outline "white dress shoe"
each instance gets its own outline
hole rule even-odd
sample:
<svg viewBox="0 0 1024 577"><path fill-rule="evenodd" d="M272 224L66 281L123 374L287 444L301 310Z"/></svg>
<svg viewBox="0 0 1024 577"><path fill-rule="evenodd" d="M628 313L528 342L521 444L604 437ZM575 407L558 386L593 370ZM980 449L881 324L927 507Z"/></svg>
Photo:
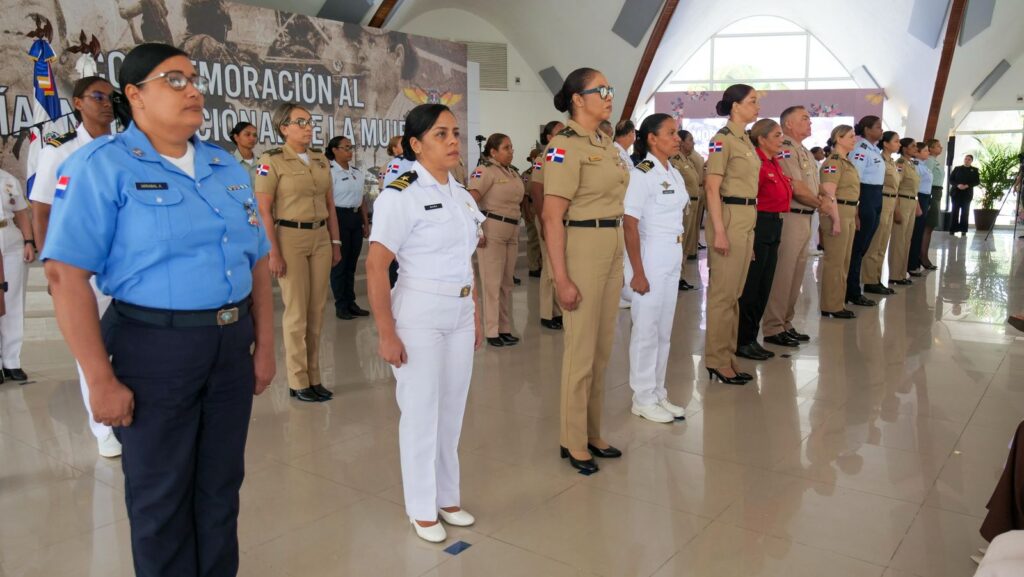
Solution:
<svg viewBox="0 0 1024 577"><path fill-rule="evenodd" d="M462 527L474 525L475 519L471 514L464 510L462 510L455 512L448 512L442 509L439 509L439 514L442 520L449 525Z"/></svg>
<svg viewBox="0 0 1024 577"><path fill-rule="evenodd" d="M115 458L121 456L122 452L122 447L113 432L111 431L102 439L98 439L98 451L100 456L107 458Z"/></svg>
<svg viewBox="0 0 1024 577"><path fill-rule="evenodd" d="M661 400L657 405L669 413L675 418L685 418L685 409L682 407L673 404L666 399Z"/></svg>
<svg viewBox="0 0 1024 577"><path fill-rule="evenodd" d="M448 536L444 527L440 522L428 527L424 527L420 525L414 520L410 519L411 524L415 529L417 536L426 541L433 543L439 543L445 541Z"/></svg>
<svg viewBox="0 0 1024 577"><path fill-rule="evenodd" d="M631 411L633 414L653 422L662 423L670 423L674 421L673 415L657 404L643 406L639 405L633 404Z"/></svg>

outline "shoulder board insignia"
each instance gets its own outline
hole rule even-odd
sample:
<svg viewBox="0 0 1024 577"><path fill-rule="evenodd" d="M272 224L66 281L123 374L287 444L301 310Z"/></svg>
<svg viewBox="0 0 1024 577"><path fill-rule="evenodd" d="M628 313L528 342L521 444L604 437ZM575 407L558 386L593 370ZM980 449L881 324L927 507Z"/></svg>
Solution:
<svg viewBox="0 0 1024 577"><path fill-rule="evenodd" d="M732 134L730 129L726 126L721 129L717 132L717 134L730 135Z"/></svg>
<svg viewBox="0 0 1024 577"><path fill-rule="evenodd" d="M264 154L271 156L273 156L283 154L283 149L281 148L274 148L267 150Z"/></svg>
<svg viewBox="0 0 1024 577"><path fill-rule="evenodd" d="M833 154L828 158L831 160L840 160L841 158L842 157L838 154Z"/></svg>
<svg viewBox="0 0 1024 577"><path fill-rule="evenodd" d="M577 136L578 134L575 130L570 127L566 127L561 131L557 135L570 137L574 136Z"/></svg>
<svg viewBox="0 0 1024 577"><path fill-rule="evenodd" d="M793 145L792 141L788 138L784 138L782 142L783 145L789 146L793 146Z"/></svg>
<svg viewBox="0 0 1024 577"><path fill-rule="evenodd" d="M637 169L644 173L646 173L653 169L654 163L648 159L643 161L636 165Z"/></svg>
<svg viewBox="0 0 1024 577"><path fill-rule="evenodd" d="M51 137L44 142L48 145L56 148L68 142L69 142L77 137L77 133L74 129L64 134Z"/></svg>
<svg viewBox="0 0 1024 577"><path fill-rule="evenodd" d="M492 166L493 163L492 163L490 159L483 159L480 161L480 165L486 167Z"/></svg>
<svg viewBox="0 0 1024 577"><path fill-rule="evenodd" d="M869 150L869 146L864 142L861 142L859 146L863 149L868 150Z"/></svg>
<svg viewBox="0 0 1024 577"><path fill-rule="evenodd" d="M517 167L513 165L509 165L509 169L516 173L520 173L520 171Z"/></svg>
<svg viewBox="0 0 1024 577"><path fill-rule="evenodd" d="M386 188L401 191L405 189L414 182L415 182L418 177L418 173L415 171L409 171L402 174L389 184Z"/></svg>

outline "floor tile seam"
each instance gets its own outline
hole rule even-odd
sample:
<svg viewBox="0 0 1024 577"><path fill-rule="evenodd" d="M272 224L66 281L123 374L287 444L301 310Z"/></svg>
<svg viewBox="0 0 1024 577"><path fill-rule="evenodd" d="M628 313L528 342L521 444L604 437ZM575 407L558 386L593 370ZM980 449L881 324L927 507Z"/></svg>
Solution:
<svg viewBox="0 0 1024 577"><path fill-rule="evenodd" d="M830 484L838 488L870 496L883 498L908 504L919 506L923 506L927 498L934 486L934 480L924 491L924 496L920 502L903 497L895 497L866 489L853 487L842 483L838 480ZM821 484L828 484L809 478L796 476L796 478ZM782 474L792 476L780 471L775 471L776 474Z"/></svg>
<svg viewBox="0 0 1024 577"><path fill-rule="evenodd" d="M396 486L395 483L384 488L378 493L369 492L365 490L331 478L323 474L302 468L293 464L277 461L273 458L270 460L275 460L279 465L288 467L304 473L318 479L356 492L365 496L377 496L390 490ZM297 458L302 458L309 455L305 455ZM257 472L262 472L262 469Z"/></svg>
<svg viewBox="0 0 1024 577"><path fill-rule="evenodd" d="M37 555L59 546L67 544L86 535L98 532L99 530L110 527L124 521L128 521L127 517L118 519L87 530L78 532L72 535L41 547L32 549L28 551L22 551L27 555ZM4 561L0 560L0 566L8 567L12 565L10 561ZM19 565L21 563L15 563L13 566ZM2 573L1 575L5 575L8 573Z"/></svg>
<svg viewBox="0 0 1024 577"><path fill-rule="evenodd" d="M782 459L768 467L759 465L730 460L724 457L712 455L708 455L694 452L686 449L662 445L661 448L687 454L696 456L707 459L755 469L768 472L775 472L774 467L781 463Z"/></svg>

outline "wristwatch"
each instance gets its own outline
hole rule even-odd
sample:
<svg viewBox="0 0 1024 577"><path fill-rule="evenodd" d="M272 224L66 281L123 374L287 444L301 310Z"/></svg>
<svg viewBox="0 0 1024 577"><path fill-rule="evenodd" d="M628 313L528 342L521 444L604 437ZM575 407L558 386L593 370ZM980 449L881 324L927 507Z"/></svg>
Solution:
<svg viewBox="0 0 1024 577"><path fill-rule="evenodd" d="M342 246L342 241L338 240L333 240L330 242L334 245Z"/></svg>
<svg viewBox="0 0 1024 577"><path fill-rule="evenodd" d="M0 291L3 291L5 294L8 290L9 283L5 281L5 282L0 283Z"/></svg>
<svg viewBox="0 0 1024 577"><path fill-rule="evenodd" d="M33 248L37 249L36 242L35 244L34 239L28 239L24 241L25 246L26 245L31 245L34 247Z"/></svg>

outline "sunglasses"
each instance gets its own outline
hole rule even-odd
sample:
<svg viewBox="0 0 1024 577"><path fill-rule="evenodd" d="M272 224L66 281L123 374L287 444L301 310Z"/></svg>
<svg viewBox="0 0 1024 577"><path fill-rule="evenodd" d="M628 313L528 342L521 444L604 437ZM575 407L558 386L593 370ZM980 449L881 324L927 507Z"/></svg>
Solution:
<svg viewBox="0 0 1024 577"><path fill-rule="evenodd" d="M209 87L209 80L203 76L195 75L190 77L179 71L169 71L146 79L136 83L136 87L155 80L164 79L171 88L177 91L183 91L190 82L200 94L206 94Z"/></svg>
<svg viewBox="0 0 1024 577"><path fill-rule="evenodd" d="M313 126L313 123L311 119L302 118L297 120L289 120L282 123L282 126L294 125L300 128L304 128Z"/></svg>
<svg viewBox="0 0 1024 577"><path fill-rule="evenodd" d="M607 100L610 98L614 97L614 87L602 85L591 89L584 90L578 93L581 95L594 94L598 94L602 100Z"/></svg>

